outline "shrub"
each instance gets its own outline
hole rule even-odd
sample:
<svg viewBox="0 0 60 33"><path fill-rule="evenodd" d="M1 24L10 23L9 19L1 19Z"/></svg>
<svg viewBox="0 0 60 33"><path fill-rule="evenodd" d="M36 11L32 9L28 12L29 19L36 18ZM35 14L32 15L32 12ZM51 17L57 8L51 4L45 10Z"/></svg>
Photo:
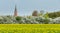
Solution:
<svg viewBox="0 0 60 33"><path fill-rule="evenodd" d="M16 19L18 21L19 21L23 18L18 16L17 16Z"/></svg>

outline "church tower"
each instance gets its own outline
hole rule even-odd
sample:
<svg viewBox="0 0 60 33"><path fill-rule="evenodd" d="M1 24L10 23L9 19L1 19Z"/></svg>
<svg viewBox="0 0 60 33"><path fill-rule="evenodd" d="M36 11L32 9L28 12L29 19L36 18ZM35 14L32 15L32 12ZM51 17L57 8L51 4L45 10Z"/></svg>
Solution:
<svg viewBox="0 0 60 33"><path fill-rule="evenodd" d="M14 16L18 16L18 14L17 9L15 4Z"/></svg>

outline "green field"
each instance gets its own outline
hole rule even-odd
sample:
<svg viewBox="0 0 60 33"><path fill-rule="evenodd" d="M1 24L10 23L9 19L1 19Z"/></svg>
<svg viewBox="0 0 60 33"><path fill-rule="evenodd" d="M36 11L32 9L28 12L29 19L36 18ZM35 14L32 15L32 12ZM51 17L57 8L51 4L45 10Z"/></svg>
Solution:
<svg viewBox="0 0 60 33"><path fill-rule="evenodd" d="M60 33L60 24L0 24L0 33Z"/></svg>

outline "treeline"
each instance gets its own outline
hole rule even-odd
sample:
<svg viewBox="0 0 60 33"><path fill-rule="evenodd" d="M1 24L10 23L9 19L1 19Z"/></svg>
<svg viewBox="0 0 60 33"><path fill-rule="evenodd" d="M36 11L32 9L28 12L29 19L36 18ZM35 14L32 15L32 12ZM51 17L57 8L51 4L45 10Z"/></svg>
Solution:
<svg viewBox="0 0 60 33"><path fill-rule="evenodd" d="M49 13L48 14L49 18L55 18L60 17L60 11L55 12Z"/></svg>
<svg viewBox="0 0 60 33"><path fill-rule="evenodd" d="M42 16L48 18L49 17L49 18L53 18L53 19L58 17L60 17L60 11L56 11L56 12L47 12L45 13L45 11L42 10L38 13L38 11L36 10L33 11L32 16ZM44 14L45 13L45 14Z"/></svg>

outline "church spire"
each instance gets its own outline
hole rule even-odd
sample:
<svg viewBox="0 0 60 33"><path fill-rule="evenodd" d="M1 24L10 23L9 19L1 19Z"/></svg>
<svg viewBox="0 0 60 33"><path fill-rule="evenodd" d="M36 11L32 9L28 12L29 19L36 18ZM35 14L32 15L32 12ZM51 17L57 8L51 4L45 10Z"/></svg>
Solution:
<svg viewBox="0 0 60 33"><path fill-rule="evenodd" d="M14 15L15 16L19 15L17 13L17 9L15 4L15 8Z"/></svg>

